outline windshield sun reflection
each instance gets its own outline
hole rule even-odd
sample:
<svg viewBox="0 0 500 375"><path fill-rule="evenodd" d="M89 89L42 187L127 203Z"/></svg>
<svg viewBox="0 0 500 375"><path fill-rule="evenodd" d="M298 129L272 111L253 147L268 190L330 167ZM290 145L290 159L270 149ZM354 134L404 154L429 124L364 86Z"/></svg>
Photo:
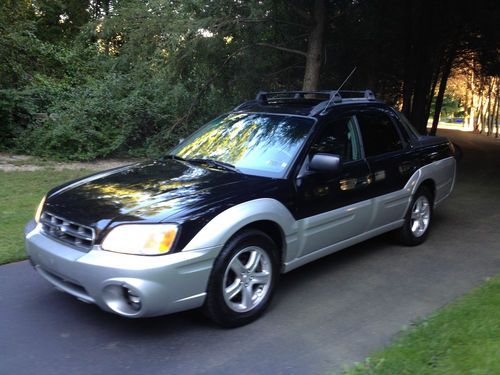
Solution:
<svg viewBox="0 0 500 375"><path fill-rule="evenodd" d="M209 123L183 142L173 150L172 154L185 159L210 159L233 165L244 173L273 177L282 177L306 138L313 124L313 119L291 116L254 113L252 114L234 114L219 118Z"/></svg>

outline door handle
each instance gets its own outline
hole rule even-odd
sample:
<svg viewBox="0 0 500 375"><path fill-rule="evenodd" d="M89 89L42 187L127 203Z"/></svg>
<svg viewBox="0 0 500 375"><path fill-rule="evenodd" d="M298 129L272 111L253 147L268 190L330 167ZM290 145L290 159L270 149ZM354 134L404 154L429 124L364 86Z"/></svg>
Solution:
<svg viewBox="0 0 500 375"><path fill-rule="evenodd" d="M360 177L349 178L340 180L339 182L340 188L342 191L346 191L365 187L371 184L373 180L372 174L368 174L368 175Z"/></svg>
<svg viewBox="0 0 500 375"><path fill-rule="evenodd" d="M360 187L364 187L369 185L373 182L373 178L371 174L369 174L360 178L358 178L357 186Z"/></svg>

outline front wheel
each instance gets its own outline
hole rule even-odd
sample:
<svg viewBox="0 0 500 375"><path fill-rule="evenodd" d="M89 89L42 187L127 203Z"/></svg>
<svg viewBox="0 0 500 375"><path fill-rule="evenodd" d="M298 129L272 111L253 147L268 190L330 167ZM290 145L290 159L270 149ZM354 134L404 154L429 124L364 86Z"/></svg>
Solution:
<svg viewBox="0 0 500 375"><path fill-rule="evenodd" d="M247 324L258 318L264 311L271 301L278 275L278 266L276 246L272 240L264 233L254 230L250 230L241 233L228 242L219 255L214 264L207 288L207 297L204 308L206 314L216 323L225 327L235 327Z"/></svg>
<svg viewBox="0 0 500 375"><path fill-rule="evenodd" d="M408 246L414 246L423 243L428 235L431 223L433 211L432 207L433 203L432 195L426 187L420 187L417 191L411 201L410 208L405 217L404 225L399 232L399 238L401 243Z"/></svg>

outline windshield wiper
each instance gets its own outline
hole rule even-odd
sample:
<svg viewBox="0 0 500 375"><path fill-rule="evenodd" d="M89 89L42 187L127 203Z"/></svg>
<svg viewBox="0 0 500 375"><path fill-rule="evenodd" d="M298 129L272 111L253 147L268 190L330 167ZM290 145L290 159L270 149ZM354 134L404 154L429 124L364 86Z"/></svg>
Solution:
<svg viewBox="0 0 500 375"><path fill-rule="evenodd" d="M187 160L179 156L172 154L168 154L164 156L163 155L162 159L168 158L181 161L187 161Z"/></svg>
<svg viewBox="0 0 500 375"><path fill-rule="evenodd" d="M234 172L240 173L240 172L234 165L224 162L213 159L207 158L193 158L191 159L185 159L185 161L194 163L199 164L204 164L221 169L228 170Z"/></svg>
<svg viewBox="0 0 500 375"><path fill-rule="evenodd" d="M162 158L168 158L194 164L204 164L221 169L228 170L234 172L241 173L234 165L224 162L213 159L207 158L198 158L186 159L176 155L172 154L167 154Z"/></svg>

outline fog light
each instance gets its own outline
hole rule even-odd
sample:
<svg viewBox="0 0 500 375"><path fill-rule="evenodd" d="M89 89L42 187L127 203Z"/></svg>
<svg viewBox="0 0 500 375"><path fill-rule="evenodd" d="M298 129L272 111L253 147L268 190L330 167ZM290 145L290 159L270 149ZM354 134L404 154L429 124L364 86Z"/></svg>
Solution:
<svg viewBox="0 0 500 375"><path fill-rule="evenodd" d="M136 311L139 311L141 307L141 298L130 289L123 287L124 295L127 302L130 307Z"/></svg>
<svg viewBox="0 0 500 375"><path fill-rule="evenodd" d="M142 307L142 299L140 293L126 283L115 283L113 284L108 284L103 290L103 294L102 296L105 303L112 311L121 315L128 316L137 316L140 314Z"/></svg>

